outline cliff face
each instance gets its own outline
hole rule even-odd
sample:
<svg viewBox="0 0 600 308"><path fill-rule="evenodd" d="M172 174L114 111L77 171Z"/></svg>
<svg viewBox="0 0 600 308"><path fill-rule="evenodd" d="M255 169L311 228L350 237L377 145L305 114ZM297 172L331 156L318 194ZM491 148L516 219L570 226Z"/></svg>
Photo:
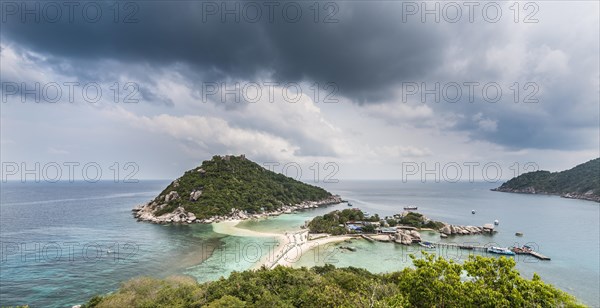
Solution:
<svg viewBox="0 0 600 308"><path fill-rule="evenodd" d="M158 223L203 222L209 223L218 220L228 218L244 219L254 215L274 214L293 210L299 208L313 207L325 204L337 203L341 201L338 196L333 196L328 192L321 188L307 184L268 170L244 157L244 155L238 156L214 156L211 160L205 161L200 166L186 172L168 186L155 198L146 204L133 208L134 216L140 220Z"/></svg>
<svg viewBox="0 0 600 308"><path fill-rule="evenodd" d="M600 157L577 166L571 169L559 172L538 171L526 173L512 179L493 190L495 191L519 193L559 195L568 198L582 199L591 201L600 202Z"/></svg>

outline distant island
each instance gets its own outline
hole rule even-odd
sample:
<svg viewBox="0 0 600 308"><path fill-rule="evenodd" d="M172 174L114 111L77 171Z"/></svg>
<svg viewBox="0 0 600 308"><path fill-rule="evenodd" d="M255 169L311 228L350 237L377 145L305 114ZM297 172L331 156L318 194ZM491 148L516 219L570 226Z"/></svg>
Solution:
<svg viewBox="0 0 600 308"><path fill-rule="evenodd" d="M517 193L559 195L566 198L580 199L600 202L600 158L596 158L571 169L559 172L539 171L525 173L506 182L499 187L491 190L495 191Z"/></svg>
<svg viewBox="0 0 600 308"><path fill-rule="evenodd" d="M256 163L249 160L243 155L238 156L226 155L224 156L215 156L210 160L204 161L200 166L185 172L182 176L171 183L155 198L149 202L133 209L134 215L138 220L156 223L211 223L229 219L241 220L289 213L297 209L310 208L341 202L341 198L332 194L321 188L304 183L283 175L268 170Z"/></svg>

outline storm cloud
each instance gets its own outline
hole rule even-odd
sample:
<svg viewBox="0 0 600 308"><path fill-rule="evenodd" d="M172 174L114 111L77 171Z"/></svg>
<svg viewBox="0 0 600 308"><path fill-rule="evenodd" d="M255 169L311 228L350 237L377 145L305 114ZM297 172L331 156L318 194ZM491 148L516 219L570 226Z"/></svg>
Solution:
<svg viewBox="0 0 600 308"><path fill-rule="evenodd" d="M406 1L278 2L192 1L82 2L75 7L72 20L63 4L58 3L63 15L55 21L47 16L23 15L25 9L43 11L45 2L2 2L2 82L23 82L41 78L33 72L37 68L47 76L108 84L115 81L134 80L140 87L139 96L151 106L128 111L126 118L157 135L178 123L201 123L207 128L214 122L233 134L249 136L262 144L277 144L276 152L309 157L341 157L352 152L352 148L368 140L382 128L397 130L403 139L369 146L371 153L434 154L445 151L435 147L436 141L425 143L409 134L413 131L428 131L433 141L447 134L457 135L476 144L485 144L512 153L523 150L597 151L599 145L600 105L598 101L599 73L598 4L591 2L566 5L540 1L534 14L520 6L521 14L516 17L506 3L495 3L502 11L497 22L480 11L488 2L477 3L473 21L469 19L465 3L457 2L463 11L458 21L448 21L447 3ZM214 98L208 106L202 101L203 83L265 82L301 83L308 98L311 84L335 84L338 103L327 105L303 99L300 106L220 102ZM249 143L229 144L217 134L179 129L166 133L191 148L242 151ZM459 84L463 93L459 100L451 101L441 92L447 84ZM503 95L493 103L482 91L483 85L492 83L500 87ZM468 97L465 83L479 82L473 98ZM421 15L423 8L434 10L440 6L437 14ZM95 20L89 17L99 8L103 14ZM430 94L437 83L441 84L437 94ZM150 118L165 127L152 126ZM91 11L81 12L88 2ZM20 61L7 61L14 54ZM24 62L31 68L20 70Z"/></svg>

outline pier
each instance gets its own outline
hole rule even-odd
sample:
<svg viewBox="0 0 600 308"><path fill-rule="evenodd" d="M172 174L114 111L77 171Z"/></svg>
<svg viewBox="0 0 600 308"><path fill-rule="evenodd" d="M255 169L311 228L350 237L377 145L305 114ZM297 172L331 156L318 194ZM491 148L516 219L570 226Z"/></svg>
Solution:
<svg viewBox="0 0 600 308"><path fill-rule="evenodd" d="M441 243L433 243L434 245L442 247L451 247L460 249L471 250L476 250L486 252L488 247L481 245L469 245L453 243L443 243L439 242ZM526 251L528 252L523 252L517 253L515 254L524 255L530 255L541 260L545 260L547 261L551 260L551 258L540 253L535 251Z"/></svg>
<svg viewBox="0 0 600 308"><path fill-rule="evenodd" d="M551 260L551 258L534 251L530 251L532 252L527 253L541 260Z"/></svg>

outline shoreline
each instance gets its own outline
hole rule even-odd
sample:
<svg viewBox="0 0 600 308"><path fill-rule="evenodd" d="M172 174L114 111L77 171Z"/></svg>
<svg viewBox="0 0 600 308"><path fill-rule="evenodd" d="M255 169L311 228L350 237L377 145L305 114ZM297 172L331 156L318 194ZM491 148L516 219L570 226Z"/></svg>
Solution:
<svg viewBox="0 0 600 308"><path fill-rule="evenodd" d="M155 202L151 201L145 204L138 205L131 210L134 217L140 222L148 222L158 224L189 224L196 223L211 224L226 221L246 220L253 219L258 219L292 213L297 210L311 209L326 206L343 203L342 198L338 195L332 195L324 199L313 201L304 201L298 204L290 205L285 205L274 211L255 214L250 214L245 211L234 208L231 209L230 214L226 215L218 215L203 219L196 218L195 214L187 211L181 206L177 207L174 211L156 217L154 213L156 210L153 206Z"/></svg>
<svg viewBox="0 0 600 308"><path fill-rule="evenodd" d="M327 235L314 239L310 239L309 231L307 229L295 232L275 233L262 232L236 227L242 220L229 220L211 224L213 228L213 232L227 235L245 237L270 237L275 239L279 242L277 246L273 251L269 250L268 253L263 255L260 260L253 265L251 269L258 269L264 267L271 269L279 265L282 266L291 267L305 254L324 245L340 242L355 237L348 235L341 235L337 236Z"/></svg>
<svg viewBox="0 0 600 308"><path fill-rule="evenodd" d="M556 193L541 191L537 191L529 189L508 189L506 188L502 189L499 187L490 189L491 191L498 192L518 194L532 195L553 196L557 196L562 198L580 200L589 201L593 202L600 203L600 196L594 195L588 195L576 193Z"/></svg>

